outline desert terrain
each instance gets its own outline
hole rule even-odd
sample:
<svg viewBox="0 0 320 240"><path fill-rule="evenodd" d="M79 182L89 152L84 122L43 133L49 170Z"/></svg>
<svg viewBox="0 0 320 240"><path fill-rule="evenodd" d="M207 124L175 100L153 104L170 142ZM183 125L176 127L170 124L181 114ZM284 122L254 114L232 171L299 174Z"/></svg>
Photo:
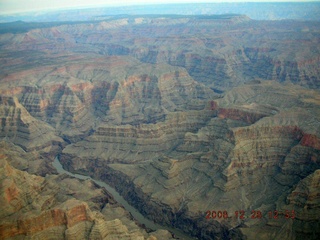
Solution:
<svg viewBox="0 0 320 240"><path fill-rule="evenodd" d="M66 171L83 175L105 182L117 190L125 200L147 218L156 223L178 229L194 239L316 239L320 232L320 25L318 21L286 20L254 20L245 15L229 14L225 15L138 15L112 16L107 19L82 22L31 23L19 22L1 24L0 45L0 169L1 173L0 210L0 239L115 239L172 239L176 236L164 228L154 231L140 223L106 190L89 179L80 180L58 172L52 163L57 156Z"/></svg>

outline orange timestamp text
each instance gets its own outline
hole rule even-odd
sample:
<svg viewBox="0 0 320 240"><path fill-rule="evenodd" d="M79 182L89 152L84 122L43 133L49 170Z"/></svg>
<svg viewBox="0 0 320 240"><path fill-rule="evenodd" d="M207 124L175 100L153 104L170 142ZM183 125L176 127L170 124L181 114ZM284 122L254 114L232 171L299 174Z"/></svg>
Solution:
<svg viewBox="0 0 320 240"><path fill-rule="evenodd" d="M295 211L293 210L288 210L280 211L276 210L272 211L268 211L267 214L263 214L260 210L254 210L248 211L240 210L232 212L232 214L225 210L217 210L219 211L213 210L207 210L205 214L205 218L208 219L226 219L234 217L234 218L239 219L262 219L264 215L268 218L271 219L275 219L275 220L283 218L286 219L295 219Z"/></svg>

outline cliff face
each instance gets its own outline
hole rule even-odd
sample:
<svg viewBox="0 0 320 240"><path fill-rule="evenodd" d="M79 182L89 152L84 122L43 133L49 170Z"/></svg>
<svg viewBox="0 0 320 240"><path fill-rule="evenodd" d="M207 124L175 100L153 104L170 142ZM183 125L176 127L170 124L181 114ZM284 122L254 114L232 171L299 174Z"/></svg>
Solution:
<svg viewBox="0 0 320 240"><path fill-rule="evenodd" d="M183 119L180 113L172 113L172 120L166 119L163 123L134 126L101 128L83 141L65 148L62 155L62 162L73 171L92 174L90 175L110 182L133 204L143 212L157 221L176 226L203 238L213 239L219 236L229 236L240 237L244 234L253 239L255 235L249 229L239 227L248 225L252 229L266 227L259 231L266 239L273 234L288 237L279 232L279 228L292 221L289 230L290 234L312 237L317 232L307 230L302 226L317 226L318 220L310 216L302 220L298 213L304 208L298 204L294 206L284 199L296 190L294 190L296 184L301 184L319 168L319 151L318 147L319 131L318 119L319 101L310 101L315 91L308 91L300 87L288 87L267 82L236 88L224 97L207 104L207 110L197 111ZM205 220L205 213L209 210L223 210L229 213L228 222L222 219L218 222ZM275 211L281 212L282 219L270 221L268 213ZM250 215L252 210L259 211L263 214L259 220L251 220ZM242 210L247 212L246 219L236 219L235 212ZM295 211L295 220L288 220L284 217L286 211ZM271 94L277 94L277 99L273 98ZM303 109L298 106L305 102ZM159 210L166 214L158 215ZM288 99L295 99L291 103ZM206 232L200 230L206 228Z"/></svg>
<svg viewBox="0 0 320 240"><path fill-rule="evenodd" d="M165 152L170 152L182 143L184 134L188 131L192 132L197 130L206 123L214 113L212 111L203 111L178 112L176 113L168 114L163 122L161 122L154 124L142 124L137 126L127 125L118 126L112 125L100 125L96 132L91 136L82 141L80 141L73 145L70 145L64 149L63 156L77 156L81 158L97 158L97 159L109 162L119 162L128 163L146 161L156 159Z"/></svg>
<svg viewBox="0 0 320 240"><path fill-rule="evenodd" d="M55 134L55 130L51 126L44 122L36 119L31 115L19 101L16 97L0 97L0 106L1 128L0 136L20 146L29 151L34 150L53 151L55 147L58 148L63 144L63 140Z"/></svg>
<svg viewBox="0 0 320 240"><path fill-rule="evenodd" d="M103 62L102 55L113 56L130 56L142 62L154 64L168 63L172 66L179 66L185 68L190 76L198 81L218 90L222 91L254 79L271 79L280 82L290 82L312 88L319 88L319 64L318 47L316 33L318 29L316 22L281 21L257 21L251 20L244 16L235 16L228 19L206 19L186 17L171 19L159 17L129 17L121 19L113 19L95 24L64 25L50 28L34 29L28 32L15 35L6 34L1 38L2 49L18 51L22 54L27 55L30 64L39 62L43 65L49 65L56 62L58 58L63 61L69 60L78 61L89 53L96 56L95 62L99 63ZM17 62L8 55L4 55L3 66L8 67L3 73L11 73L12 66L23 63L21 59ZM33 56L28 56L33 50Z"/></svg>
<svg viewBox="0 0 320 240"><path fill-rule="evenodd" d="M8 33L0 35L0 119L1 123L0 144L2 180L1 198L3 209L0 225L2 238L39 237L49 235L59 239L71 239L81 236L85 239L124 238L161 238L162 234L171 239L169 232L148 233L133 222L125 211L104 191L88 180L81 181L57 175L51 164L55 155L59 153L63 166L71 171L89 175L113 185L129 202L152 220L178 228L201 239L236 239L315 238L319 233L319 219L317 187L320 164L320 140L319 47L317 35L320 25L314 22L282 21L255 21L242 16L230 16L226 18L188 17L129 16L95 23L63 24L53 27L34 29L18 34ZM211 214L219 212L225 215L215 217Z"/></svg>
<svg viewBox="0 0 320 240"><path fill-rule="evenodd" d="M11 162L15 165L21 166L19 160L14 157L1 154L0 159L1 186L0 193L1 212L0 210L0 239L40 238L61 239L140 239L158 239L159 232L148 233L134 222L131 217L105 190L98 187L92 182L88 180L79 180L63 175L59 176L55 175L47 175L45 178L27 173L12 167ZM162 235L161 239L171 239L171 234L162 229ZM11 146L7 146L12 151L18 147ZM21 155L29 155L25 153Z"/></svg>
<svg viewBox="0 0 320 240"><path fill-rule="evenodd" d="M102 63L95 65L89 63L85 64L70 64L66 67L50 69L46 67L40 67L31 71L23 71L17 74L12 74L4 78L4 82L9 81L16 82L16 87L5 88L0 92L4 96L16 96L17 100L33 117L48 123L55 128L58 134L68 141L75 142L89 135L102 122L111 122L115 124L137 124L161 121L165 118L165 113L174 111L203 109L206 104L205 100L212 92L192 79L184 69L171 67L165 64L154 67L149 64L143 64L136 68L137 61L131 58L116 57L101 58ZM25 83L38 86L18 86ZM127 69L135 68L135 71L127 73Z"/></svg>

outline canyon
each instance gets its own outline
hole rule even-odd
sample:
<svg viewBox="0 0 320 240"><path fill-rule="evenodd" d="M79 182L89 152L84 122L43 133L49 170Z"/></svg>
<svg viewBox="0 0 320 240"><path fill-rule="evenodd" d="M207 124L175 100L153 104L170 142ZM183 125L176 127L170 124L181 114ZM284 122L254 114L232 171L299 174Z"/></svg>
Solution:
<svg viewBox="0 0 320 240"><path fill-rule="evenodd" d="M271 21L256 21L244 15L229 14L225 15L141 15L111 16L106 20L97 21L42 24L19 23L19 32L14 31L11 24L2 24L0 38L0 116L1 122L0 141L1 200L0 239L38 239L48 236L52 239L174 239L175 235L164 229L154 231L139 223L115 200L109 192L89 179L80 180L58 172L52 164L57 156L66 171L87 176L106 183L114 188L143 215L156 223L178 229L191 237L203 239L316 239L320 232L320 44L320 22L291 20Z"/></svg>

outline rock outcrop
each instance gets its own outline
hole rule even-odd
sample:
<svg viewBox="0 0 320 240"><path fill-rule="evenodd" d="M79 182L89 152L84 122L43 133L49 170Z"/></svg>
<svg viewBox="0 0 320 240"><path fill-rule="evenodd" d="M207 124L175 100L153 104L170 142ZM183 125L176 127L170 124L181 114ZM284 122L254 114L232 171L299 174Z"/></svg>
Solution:
<svg viewBox="0 0 320 240"><path fill-rule="evenodd" d="M148 233L134 222L132 218L104 189L100 188L89 180L79 180L71 178L66 175L47 175L45 178L27 173L28 172L18 170L9 163L15 158L1 154L0 159L1 182L0 197L1 208L0 215L0 239L7 239L32 238L69 239L172 239L171 233L162 229L156 232ZM17 165L17 159L15 159Z"/></svg>
<svg viewBox="0 0 320 240"><path fill-rule="evenodd" d="M58 148L63 144L63 140L55 134L55 129L46 123L34 118L25 108L19 101L16 97L0 97L0 108L1 128L0 137L16 144L20 146L25 150L31 151L32 150L39 150L47 152L53 151L55 146Z"/></svg>
<svg viewBox="0 0 320 240"><path fill-rule="evenodd" d="M135 125L143 123L153 123L163 120L167 112L203 109L212 91L192 79L184 69L174 68L165 64L154 67L149 64L143 64L132 58L114 57L106 57L101 59L102 63L95 65L91 63L83 64L70 64L66 67L50 69L43 67L6 76L3 81L14 81L17 85L24 84L29 85L23 87L19 86L1 90L1 95L10 97L14 94L23 107L35 118L46 122L56 129L57 133L68 142L75 142L91 134L101 122L111 122L115 124L130 124ZM127 73L126 69L135 68L135 71ZM136 74L142 72L144 74Z"/></svg>
<svg viewBox="0 0 320 240"><path fill-rule="evenodd" d="M311 90L307 91L300 87L287 87L267 82L248 85L234 89L223 98L208 103L208 110L195 112L199 117L196 124L197 128L188 128L181 117L174 126L167 120L162 123L148 125L105 128L104 132L98 131L86 140L65 148L62 155L62 160L72 171L84 173L110 182L135 206L154 220L179 227L200 237L210 238L206 234L214 236L224 235L241 237L241 234L253 237L245 228L240 232L235 228L242 224L261 227L261 222L255 222L249 217L241 223L235 217L235 212L242 210L248 213L255 209L263 212L263 219L268 219L268 212L278 210L284 212L294 209L282 198L277 197L292 192L295 185L319 168L319 153L318 144L319 134L318 101L310 101L314 92ZM231 215L229 220L218 219L220 223L203 222L206 210L225 210ZM277 229L290 221L282 220L268 227L267 232L272 232L278 237L282 236ZM304 234L311 235L309 231L291 227L290 234ZM207 230L205 234L187 223L195 221ZM167 128L160 134L156 125L172 126L181 132ZM277 100L268 95L261 95L263 91L277 94ZM175 146L170 148L164 146L161 139L170 146ZM301 220L297 218L292 220L294 225ZM305 102L304 109L296 107ZM197 119L189 115L186 120ZM156 213L160 211L165 212L162 216ZM174 141L170 143L170 136L174 137ZM210 224L217 226L210 230ZM290 103L286 99L296 99ZM181 116L180 112L173 115Z"/></svg>
<svg viewBox="0 0 320 240"><path fill-rule="evenodd" d="M98 22L62 24L52 27L32 29L16 34L8 32L0 35L0 100L1 142L0 146L2 179L1 200L1 238L41 238L48 235L55 239L74 239L80 236L84 239L138 239L171 238L170 233L160 230L149 234L135 223L121 206L117 205L109 194L88 180L81 181L57 174L51 164L54 155L59 154L65 169L105 181L116 188L130 203L155 222L166 224L202 239L267 239L302 238L315 239L319 232L319 203L317 187L320 164L320 139L319 46L317 36L320 26L317 22L281 21L255 21L243 16L126 16Z"/></svg>

